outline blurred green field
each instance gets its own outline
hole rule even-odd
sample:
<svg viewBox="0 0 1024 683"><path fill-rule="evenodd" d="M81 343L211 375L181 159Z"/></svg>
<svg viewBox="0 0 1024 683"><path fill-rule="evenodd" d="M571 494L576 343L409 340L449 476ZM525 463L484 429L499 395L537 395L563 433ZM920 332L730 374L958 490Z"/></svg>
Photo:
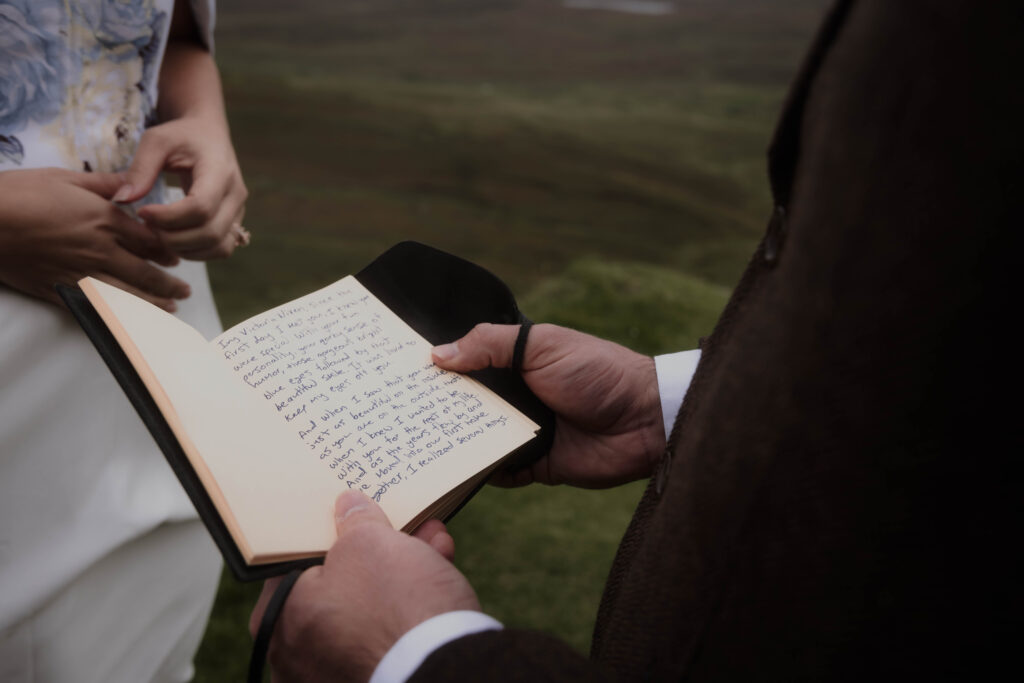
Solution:
<svg viewBox="0 0 1024 683"><path fill-rule="evenodd" d="M825 7L823 0L679 0L674 14L657 17L568 9L556 0L299 0L220 0L216 45L234 138L251 194L245 223L254 235L253 245L211 268L211 278L226 325L356 271L395 241L416 239L480 263L506 280L531 318L573 326L650 354L690 347L710 329L754 246L770 208L763 155L787 84ZM482 491L451 524L459 565L476 587L485 610L510 625L546 629L585 652L607 568L643 485L599 492L544 487ZM258 588L225 580L197 662L198 682L243 679L249 643L244 624Z"/></svg>

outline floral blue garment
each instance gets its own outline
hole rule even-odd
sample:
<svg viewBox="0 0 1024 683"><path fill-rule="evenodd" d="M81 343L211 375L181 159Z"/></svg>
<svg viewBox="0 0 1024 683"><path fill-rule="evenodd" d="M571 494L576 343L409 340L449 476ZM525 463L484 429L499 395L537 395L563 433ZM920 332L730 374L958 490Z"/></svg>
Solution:
<svg viewBox="0 0 1024 683"><path fill-rule="evenodd" d="M116 171L127 167L138 139L155 114L158 71L170 22L173 0L105 0L81 3L72 0L0 0L0 169L56 166L76 170Z"/></svg>
<svg viewBox="0 0 1024 683"><path fill-rule="evenodd" d="M219 576L220 560L186 496L125 397L72 317L59 307L27 296L0 283L0 681L101 681L119 683L191 680L193 652L202 634ZM173 0L0 0L0 174L42 167L102 171L127 169L141 133L155 115L158 76L172 17ZM221 331L203 262L184 261L171 272L191 285L192 296L181 302L177 316L210 338ZM202 38L209 46L213 12L212 1L190 3ZM163 201L161 183L145 201Z"/></svg>

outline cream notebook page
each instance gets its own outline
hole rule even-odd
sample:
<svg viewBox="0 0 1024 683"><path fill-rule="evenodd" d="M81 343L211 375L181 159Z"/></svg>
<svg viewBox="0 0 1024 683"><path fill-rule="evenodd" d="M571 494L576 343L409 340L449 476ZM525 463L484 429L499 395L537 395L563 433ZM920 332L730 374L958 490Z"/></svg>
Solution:
<svg viewBox="0 0 1024 683"><path fill-rule="evenodd" d="M444 495L478 474L533 437L538 426L473 379L438 369L430 362L430 345L351 276L318 291L248 319L209 341L173 316L125 292L88 277L80 283L150 390L247 559L265 562L321 553L334 542L333 501L340 491L355 487L380 503L395 528L403 528Z"/></svg>

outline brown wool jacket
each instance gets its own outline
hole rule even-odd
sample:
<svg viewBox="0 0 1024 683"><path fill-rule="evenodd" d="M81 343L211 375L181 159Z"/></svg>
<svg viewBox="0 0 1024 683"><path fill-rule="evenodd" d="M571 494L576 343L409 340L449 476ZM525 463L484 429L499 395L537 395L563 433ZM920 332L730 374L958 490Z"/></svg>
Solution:
<svg viewBox="0 0 1024 683"><path fill-rule="evenodd" d="M1021 304L1012 293L1024 193L1024 4L1017 0L841 0L830 12L791 91L768 157L776 206L768 231L709 340L670 439L669 449L622 542L599 611L590 661L547 635L511 630L466 636L437 650L411 680L761 680L984 679L1002 663L1019 670L1008 640L1020 621L1019 561L1013 560L1020 495L1009 465L1021 455L1016 338L1008 328Z"/></svg>

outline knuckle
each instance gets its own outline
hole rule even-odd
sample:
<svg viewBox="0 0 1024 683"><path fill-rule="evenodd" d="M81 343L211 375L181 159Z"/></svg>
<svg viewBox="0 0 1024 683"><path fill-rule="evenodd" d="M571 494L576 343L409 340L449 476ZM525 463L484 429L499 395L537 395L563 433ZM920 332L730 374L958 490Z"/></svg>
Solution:
<svg viewBox="0 0 1024 683"><path fill-rule="evenodd" d="M572 343L572 338L576 331L549 323L536 323L532 328L530 335L530 341L554 339L564 343ZM579 343L583 339L577 339L575 343Z"/></svg>
<svg viewBox="0 0 1024 683"><path fill-rule="evenodd" d="M475 342L481 342L492 337L497 326L494 323L479 323L471 330L470 334Z"/></svg>
<svg viewBox="0 0 1024 683"><path fill-rule="evenodd" d="M177 242L176 247L180 253L194 255L198 258L214 258L222 249L225 245L226 240L208 226L185 240Z"/></svg>
<svg viewBox="0 0 1024 683"><path fill-rule="evenodd" d="M161 295L164 293L159 280L152 273L147 270L143 270L136 275L136 285L142 290L155 295Z"/></svg>
<svg viewBox="0 0 1024 683"><path fill-rule="evenodd" d="M217 249L225 243L225 237L212 227L208 225L201 229L197 234L195 238L195 248L213 250Z"/></svg>
<svg viewBox="0 0 1024 683"><path fill-rule="evenodd" d="M173 294L173 283L160 271L154 268L148 266L141 272L140 285L142 289L158 296L169 297Z"/></svg>
<svg viewBox="0 0 1024 683"><path fill-rule="evenodd" d="M234 250L234 242L225 240L218 243L207 253L211 259L223 259L232 255Z"/></svg>
<svg viewBox="0 0 1024 683"><path fill-rule="evenodd" d="M479 326L479 336L474 341L488 356L493 364L501 361L503 355L506 351L511 352L511 349L506 349L510 326L488 323L484 323Z"/></svg>
<svg viewBox="0 0 1024 683"><path fill-rule="evenodd" d="M102 240L93 243L82 250L81 255L84 262L91 268L95 268L108 263L113 260L116 248L116 243L112 240Z"/></svg>
<svg viewBox="0 0 1024 683"><path fill-rule="evenodd" d="M374 546L378 541L378 530L376 525L364 522L356 521L356 524L351 524L343 530L341 537L343 537L345 545L352 548Z"/></svg>
<svg viewBox="0 0 1024 683"><path fill-rule="evenodd" d="M217 208L214 202L205 197L196 197L194 212L195 218L203 224L209 223L215 217Z"/></svg>
<svg viewBox="0 0 1024 683"><path fill-rule="evenodd" d="M144 144L159 148L165 147L168 143L169 139L165 126L161 125L157 125L147 129L140 139L140 146Z"/></svg>

